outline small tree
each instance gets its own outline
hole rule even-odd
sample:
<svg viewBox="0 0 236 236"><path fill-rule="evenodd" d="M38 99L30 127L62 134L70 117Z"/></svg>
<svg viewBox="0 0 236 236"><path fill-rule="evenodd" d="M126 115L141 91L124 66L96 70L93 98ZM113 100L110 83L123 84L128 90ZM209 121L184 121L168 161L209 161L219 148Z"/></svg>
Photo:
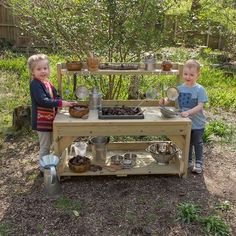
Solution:
<svg viewBox="0 0 236 236"><path fill-rule="evenodd" d="M165 13L171 6L168 1L146 0L70 0L66 1L62 0L43 0L39 1L33 0L8 0L13 8L14 14L18 16L20 27L29 34L33 35L36 39L41 41L58 52L62 52L65 55L75 55L82 60L90 51L96 52L107 61L114 62L140 61L141 53L147 51L157 51L163 44L163 39L162 26ZM120 78L116 83L113 77L110 77L107 92L107 97L114 98L119 93L122 82Z"/></svg>

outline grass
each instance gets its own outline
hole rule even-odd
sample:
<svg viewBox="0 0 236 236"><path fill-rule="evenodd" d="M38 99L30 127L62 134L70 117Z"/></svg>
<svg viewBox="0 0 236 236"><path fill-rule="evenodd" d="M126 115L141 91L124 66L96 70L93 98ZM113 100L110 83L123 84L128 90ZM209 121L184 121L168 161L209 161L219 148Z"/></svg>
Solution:
<svg viewBox="0 0 236 236"><path fill-rule="evenodd" d="M227 200L224 201L219 203L215 206L216 211L217 210L226 211L230 211L232 208L232 204Z"/></svg>
<svg viewBox="0 0 236 236"><path fill-rule="evenodd" d="M75 216L78 217L79 217L82 206L80 201L76 200L73 200L68 198L64 196L58 198L54 204L54 207L59 210Z"/></svg>
<svg viewBox="0 0 236 236"><path fill-rule="evenodd" d="M229 236L230 234L229 228L228 224L227 224L218 216L212 215L214 216L205 217L201 218L201 221L203 224L205 231L208 235L219 236Z"/></svg>
<svg viewBox="0 0 236 236"><path fill-rule="evenodd" d="M177 215L177 221L188 224L197 222L201 223L206 233L206 235L219 236L226 236L230 235L230 228L228 224L221 218L217 215L203 216L200 214L201 210L200 206L195 205L197 204L186 202L182 202L184 203L180 203L177 207L178 210ZM225 209L229 210L230 208L230 202L226 201L217 206L222 210Z"/></svg>
<svg viewBox="0 0 236 236"><path fill-rule="evenodd" d="M184 223L189 223L197 220L199 216L200 209L199 206L195 205L196 204L185 202L187 203L180 203L177 208L178 210L178 215L177 220L178 220Z"/></svg>
<svg viewBox="0 0 236 236"><path fill-rule="evenodd" d="M203 139L205 143L209 143L213 141L214 139L214 137L218 137L227 142L228 142L233 139L232 138L234 133L233 132L233 126L230 124L229 124L222 120L212 120L214 121L210 121L206 126L204 134Z"/></svg>
<svg viewBox="0 0 236 236"><path fill-rule="evenodd" d="M4 224L0 224L0 236L6 236L10 235L11 232L11 228L12 226Z"/></svg>

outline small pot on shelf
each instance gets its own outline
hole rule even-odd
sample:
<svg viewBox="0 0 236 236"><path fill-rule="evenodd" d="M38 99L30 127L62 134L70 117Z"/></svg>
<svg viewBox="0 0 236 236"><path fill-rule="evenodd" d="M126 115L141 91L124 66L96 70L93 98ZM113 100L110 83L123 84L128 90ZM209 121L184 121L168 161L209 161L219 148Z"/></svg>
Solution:
<svg viewBox="0 0 236 236"><path fill-rule="evenodd" d="M82 69L83 63L80 61L71 61L66 63L66 67L68 71L80 71Z"/></svg>
<svg viewBox="0 0 236 236"><path fill-rule="evenodd" d="M166 60L162 62L161 67L163 71L171 71L171 70L173 66L174 65L170 62L172 61Z"/></svg>
<svg viewBox="0 0 236 236"><path fill-rule="evenodd" d="M87 66L89 71L97 71L99 69L100 59L99 57L88 57L87 60Z"/></svg>

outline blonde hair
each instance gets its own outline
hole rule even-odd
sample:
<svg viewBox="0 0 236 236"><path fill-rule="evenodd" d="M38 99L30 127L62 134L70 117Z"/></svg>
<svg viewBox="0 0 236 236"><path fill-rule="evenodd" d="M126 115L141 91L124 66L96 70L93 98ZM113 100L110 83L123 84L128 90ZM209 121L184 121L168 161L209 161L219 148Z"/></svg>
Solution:
<svg viewBox="0 0 236 236"><path fill-rule="evenodd" d="M191 68L196 68L199 73L200 70L200 66L199 62L195 61L197 60L191 59L189 60L187 60L184 65L184 67Z"/></svg>
<svg viewBox="0 0 236 236"><path fill-rule="evenodd" d="M37 54L30 56L27 61L28 69L31 75L37 63L38 62L42 60L43 60L47 61L48 67L49 65L49 57L48 59L47 55L43 54Z"/></svg>

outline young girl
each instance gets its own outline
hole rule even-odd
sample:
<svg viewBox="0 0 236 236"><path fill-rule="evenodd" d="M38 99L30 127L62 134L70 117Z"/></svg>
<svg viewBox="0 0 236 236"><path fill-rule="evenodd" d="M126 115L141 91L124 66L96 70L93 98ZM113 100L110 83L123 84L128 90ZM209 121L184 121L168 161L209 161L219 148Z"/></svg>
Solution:
<svg viewBox="0 0 236 236"><path fill-rule="evenodd" d="M189 153L189 167L193 172L198 174L202 173L203 157L203 137L206 120L203 110L204 104L208 101L208 97L206 91L203 86L202 86L196 82L199 77L200 73L200 65L197 61L193 60L188 60L185 64L183 70L183 77L184 83L178 86L179 94L178 100L179 106L181 110L181 116L190 118L192 122L191 135ZM160 104L167 104L168 100L166 98L160 100ZM193 147L195 152L195 163L193 162L192 157Z"/></svg>
<svg viewBox="0 0 236 236"><path fill-rule="evenodd" d="M48 57L43 54L38 54L30 57L27 62L29 71L31 75L30 89L30 93L32 105L32 129L37 131L38 134L40 147L39 152L39 157L50 154L50 148L52 144L53 139L52 134L53 125L53 121L57 112L57 107L68 107L73 105L75 103L71 102L63 101L58 95L56 90L53 86L48 79L50 74L49 61ZM40 171L43 172L43 167L40 165Z"/></svg>

